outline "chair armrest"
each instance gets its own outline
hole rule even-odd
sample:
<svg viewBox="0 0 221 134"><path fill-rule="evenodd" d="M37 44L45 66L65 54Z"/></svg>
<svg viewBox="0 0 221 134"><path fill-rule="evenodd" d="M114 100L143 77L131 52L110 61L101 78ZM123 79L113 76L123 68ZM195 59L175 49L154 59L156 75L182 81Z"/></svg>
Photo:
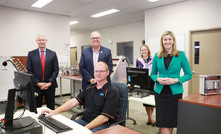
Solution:
<svg viewBox="0 0 221 134"><path fill-rule="evenodd" d="M78 112L80 113L77 113L71 117L71 120L75 120L76 118L77 117L83 115L83 112Z"/></svg>
<svg viewBox="0 0 221 134"><path fill-rule="evenodd" d="M125 123L126 119L124 119L116 121L109 126L110 127L120 124L119 125L125 126Z"/></svg>

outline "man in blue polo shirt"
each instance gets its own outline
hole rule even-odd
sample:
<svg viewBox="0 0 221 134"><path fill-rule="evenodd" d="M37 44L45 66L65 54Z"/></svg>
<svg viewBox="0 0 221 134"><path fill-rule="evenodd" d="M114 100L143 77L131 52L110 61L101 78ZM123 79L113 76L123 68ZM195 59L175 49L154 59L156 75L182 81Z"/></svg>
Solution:
<svg viewBox="0 0 221 134"><path fill-rule="evenodd" d="M83 113L83 117L80 119L76 120L76 122L84 126L94 132L107 128L113 121L117 120L117 112L119 100L119 95L117 90L116 87L107 81L107 77L109 73L108 67L106 63L101 61L101 62L96 63L94 71L94 76L97 82L95 85L90 85L76 97L68 101L64 104L58 108L54 110L46 109L42 111L42 115L44 113L49 113L45 116L52 116L59 113L67 111L73 108L79 104L85 105L85 112Z"/></svg>

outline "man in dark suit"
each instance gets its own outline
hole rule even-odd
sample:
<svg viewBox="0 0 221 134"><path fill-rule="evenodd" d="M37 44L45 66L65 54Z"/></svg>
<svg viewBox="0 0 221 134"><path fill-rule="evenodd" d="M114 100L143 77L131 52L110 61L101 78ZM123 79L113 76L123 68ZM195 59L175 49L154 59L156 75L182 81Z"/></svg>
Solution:
<svg viewBox="0 0 221 134"><path fill-rule="evenodd" d="M34 50L29 52L28 55L26 67L28 71L28 73L32 74L32 75L34 82L35 92L39 94L38 95L36 98L37 107L41 107L42 105L43 96L45 96L45 101L47 105L47 107L51 109L55 109L54 106L55 106L55 102L54 98L55 94L55 88L58 88L56 78L58 74L59 70L57 56L55 52L46 48L47 40L45 36L46 35L38 35L36 41L38 45L38 48Z"/></svg>
<svg viewBox="0 0 221 134"><path fill-rule="evenodd" d="M85 89L88 85L97 83L96 82L96 80L94 78L94 66L97 62L102 61L104 61L108 66L109 74L107 78L107 79L110 83L110 75L112 71L113 65L112 61L112 57L111 50L100 45L101 37L100 33L96 31L93 31L90 36L91 40L92 46L84 49L81 56L79 68L83 78L82 81L82 89Z"/></svg>

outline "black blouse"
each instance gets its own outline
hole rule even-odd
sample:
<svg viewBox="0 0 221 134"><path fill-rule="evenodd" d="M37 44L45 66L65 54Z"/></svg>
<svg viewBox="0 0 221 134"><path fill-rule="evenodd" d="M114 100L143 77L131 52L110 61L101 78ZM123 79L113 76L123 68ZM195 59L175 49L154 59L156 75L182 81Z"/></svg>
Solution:
<svg viewBox="0 0 221 134"><path fill-rule="evenodd" d="M168 54L168 56L166 57L164 57L164 63L167 70L172 60L173 56L170 55L172 54Z"/></svg>
<svg viewBox="0 0 221 134"><path fill-rule="evenodd" d="M163 58L165 59L164 60L165 67L167 70L172 60L173 56L170 55L172 54L168 54L168 56ZM165 94L166 92L166 94L169 93L171 94L172 92L169 85L164 85L164 86L161 93Z"/></svg>

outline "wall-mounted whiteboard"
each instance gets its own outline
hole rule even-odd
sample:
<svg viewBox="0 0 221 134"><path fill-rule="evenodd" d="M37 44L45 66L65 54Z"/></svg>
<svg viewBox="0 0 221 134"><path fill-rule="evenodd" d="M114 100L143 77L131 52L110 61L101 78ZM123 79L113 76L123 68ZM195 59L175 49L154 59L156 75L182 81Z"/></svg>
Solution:
<svg viewBox="0 0 221 134"><path fill-rule="evenodd" d="M160 38L162 37L158 36L149 36L151 37L147 37L146 40L147 43L145 43L149 46L151 53L151 55L154 56L156 52L158 52L160 48ZM181 35L175 35L176 39L177 47L178 50L184 51L185 49L184 50L185 42L185 38L184 34L179 34Z"/></svg>

